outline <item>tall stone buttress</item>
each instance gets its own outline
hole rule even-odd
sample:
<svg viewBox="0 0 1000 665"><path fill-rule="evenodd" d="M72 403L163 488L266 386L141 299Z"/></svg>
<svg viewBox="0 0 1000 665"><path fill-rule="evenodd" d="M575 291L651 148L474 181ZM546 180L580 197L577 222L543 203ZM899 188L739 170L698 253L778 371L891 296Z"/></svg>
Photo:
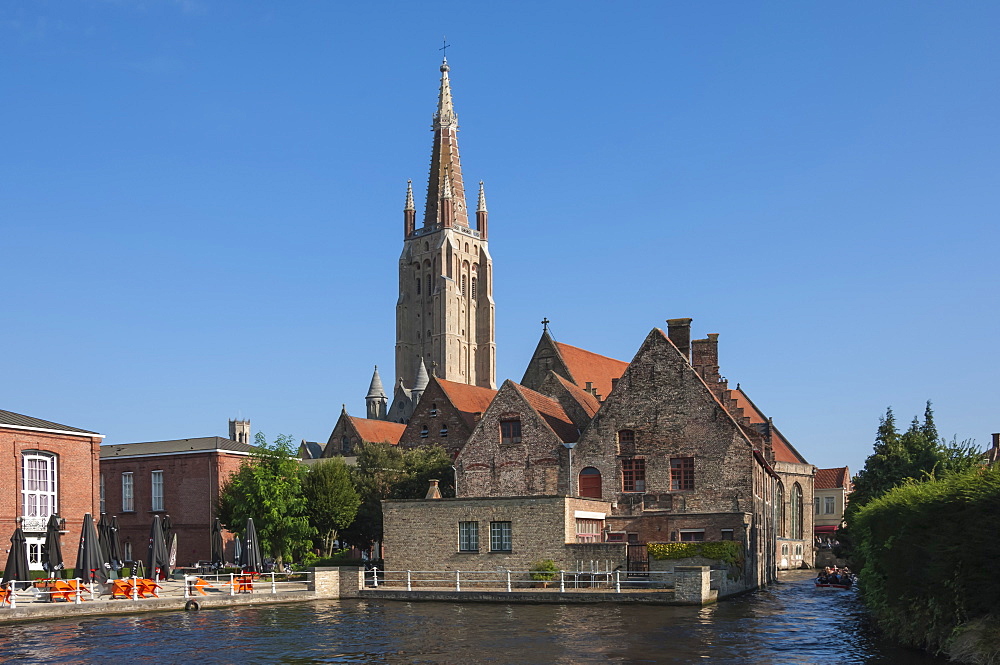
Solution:
<svg viewBox="0 0 1000 665"><path fill-rule="evenodd" d="M492 260L488 250L487 212L483 182L479 186L474 229L470 224L457 140L458 123L452 100L447 59L440 66L441 76L438 106L433 121L434 138L423 226L416 227L412 183L408 183L404 216L404 244L399 263L399 298L397 304L396 380L412 390L422 360L428 372L443 379L495 389L495 307L492 295Z"/></svg>

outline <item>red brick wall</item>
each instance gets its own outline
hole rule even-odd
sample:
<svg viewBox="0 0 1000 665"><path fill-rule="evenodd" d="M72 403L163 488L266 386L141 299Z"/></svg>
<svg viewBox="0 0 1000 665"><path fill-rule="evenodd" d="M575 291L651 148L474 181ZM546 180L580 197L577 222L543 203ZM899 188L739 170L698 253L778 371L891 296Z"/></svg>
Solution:
<svg viewBox="0 0 1000 665"><path fill-rule="evenodd" d="M472 431L462 412L455 408L436 381L431 381L421 397L400 440L400 445L410 447L438 445L445 449L453 458L459 453ZM447 437L442 437L440 433L443 425L447 425ZM427 438L421 438L420 434L426 425L428 432ZM436 408L437 416L431 416L432 407Z"/></svg>
<svg viewBox="0 0 1000 665"><path fill-rule="evenodd" d="M97 518L99 507L98 482L100 437L76 436L0 428L0 453L4 462L3 470L5 479L0 492L0 542L4 543L3 552L9 549L9 538L16 526L15 519L22 515L21 496L23 470L21 456L24 451L37 450L57 455L57 508L60 516L66 519L66 531L62 538L62 550L66 567L74 567L84 514L89 512ZM7 556L5 552L2 556L5 565Z"/></svg>
<svg viewBox="0 0 1000 665"><path fill-rule="evenodd" d="M107 514L118 516L121 543L131 542L133 557L144 561L147 551L151 524L155 514L152 510L152 470L163 470L164 490L164 510L159 515L169 515L173 529L178 535L178 566L185 566L211 558L211 527L214 521L218 493L222 485L247 457L243 455L200 452L196 453L132 458L106 458L101 461L101 472L105 477ZM122 512L121 476L126 472L133 472L134 512ZM231 540L231 536L225 533L225 540Z"/></svg>

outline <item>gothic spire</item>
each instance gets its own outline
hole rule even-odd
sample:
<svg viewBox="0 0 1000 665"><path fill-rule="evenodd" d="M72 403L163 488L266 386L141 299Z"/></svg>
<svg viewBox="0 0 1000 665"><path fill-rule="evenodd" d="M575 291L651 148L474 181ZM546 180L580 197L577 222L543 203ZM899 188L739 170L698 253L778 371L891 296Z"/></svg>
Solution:
<svg viewBox="0 0 1000 665"><path fill-rule="evenodd" d="M407 184L406 201L404 211L414 211L415 207L413 195L412 180L408 180Z"/></svg>
<svg viewBox="0 0 1000 665"><path fill-rule="evenodd" d="M478 199L477 212L487 212L486 202L484 188L484 184L482 180L479 183L479 188Z"/></svg>
<svg viewBox="0 0 1000 665"><path fill-rule="evenodd" d="M449 75L449 67L445 58L440 68L441 76L438 104L432 127L434 134L424 222L425 227L440 227L444 224L442 202L445 198L445 188L449 188L454 201L451 213L453 225L469 228L469 223L457 140L458 124L457 115L454 110Z"/></svg>
<svg viewBox="0 0 1000 665"><path fill-rule="evenodd" d="M386 397L381 379L376 365L374 371L366 398L380 397L384 398Z"/></svg>

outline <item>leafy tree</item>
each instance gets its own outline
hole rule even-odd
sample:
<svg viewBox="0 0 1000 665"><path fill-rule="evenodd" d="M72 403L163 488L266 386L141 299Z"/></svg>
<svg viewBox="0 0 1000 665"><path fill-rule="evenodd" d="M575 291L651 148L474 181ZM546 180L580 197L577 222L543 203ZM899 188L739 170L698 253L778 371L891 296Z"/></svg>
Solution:
<svg viewBox="0 0 1000 665"><path fill-rule="evenodd" d="M353 523L361 503L361 499L352 481L349 471L342 457L334 457L312 466L304 476L302 487L308 508L309 521L321 540L323 556L330 557L333 553L333 545L340 531Z"/></svg>
<svg viewBox="0 0 1000 665"><path fill-rule="evenodd" d="M440 488L444 496L454 496L452 461L446 452L438 446L406 449L384 443L362 443L357 450L357 464L352 471L352 476L361 501L355 522L341 533L344 540L364 550L382 540L382 519L381 500L422 498L426 495L429 479L441 480Z"/></svg>
<svg viewBox="0 0 1000 665"><path fill-rule="evenodd" d="M255 437L255 446L251 454L221 488L218 506L218 518L228 530L240 533L244 530L248 517L254 519L263 554L271 556L280 561L307 550L314 530L306 516L306 500L302 491L302 475L301 466L294 454L293 440L291 436L280 435L269 446L263 433L258 432Z"/></svg>

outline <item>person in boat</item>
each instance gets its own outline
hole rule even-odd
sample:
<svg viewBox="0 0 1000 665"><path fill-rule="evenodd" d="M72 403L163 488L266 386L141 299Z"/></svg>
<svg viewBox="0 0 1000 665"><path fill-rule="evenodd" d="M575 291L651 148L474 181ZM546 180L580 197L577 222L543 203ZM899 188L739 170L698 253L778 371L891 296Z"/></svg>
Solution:
<svg viewBox="0 0 1000 665"><path fill-rule="evenodd" d="M829 575L832 573L830 567L825 567L820 573L817 578L816 581L817 584L828 584Z"/></svg>

